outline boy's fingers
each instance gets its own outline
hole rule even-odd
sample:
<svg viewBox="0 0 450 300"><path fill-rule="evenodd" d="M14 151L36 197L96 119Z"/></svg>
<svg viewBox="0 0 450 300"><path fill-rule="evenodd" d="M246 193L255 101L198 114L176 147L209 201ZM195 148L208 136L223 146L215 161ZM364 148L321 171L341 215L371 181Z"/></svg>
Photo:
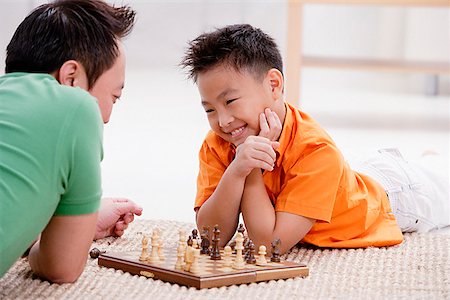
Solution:
<svg viewBox="0 0 450 300"><path fill-rule="evenodd" d="M266 116L264 113L262 113L259 115L260 127L260 131L259 136L267 138L269 138L270 129L269 126Z"/></svg>

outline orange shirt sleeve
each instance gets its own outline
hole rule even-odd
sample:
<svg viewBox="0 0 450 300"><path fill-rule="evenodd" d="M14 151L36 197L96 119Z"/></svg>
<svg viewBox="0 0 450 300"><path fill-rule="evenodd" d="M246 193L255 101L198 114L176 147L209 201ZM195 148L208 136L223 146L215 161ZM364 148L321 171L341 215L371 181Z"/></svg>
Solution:
<svg viewBox="0 0 450 300"><path fill-rule="evenodd" d="M224 151L225 145L221 145L214 133L210 132L203 143L199 152L199 172L197 180L197 191L194 209L197 209L212 195L225 171L230 162L227 153L230 151Z"/></svg>
<svg viewBox="0 0 450 300"><path fill-rule="evenodd" d="M292 161L285 171L285 176L281 190L276 202L276 211L288 212L322 221L330 222L338 193L342 192L339 186L344 164L342 157L337 149L332 144L322 141L309 142L296 149L291 149L291 155L295 155L297 159L287 157L287 161ZM294 153L303 153L300 156Z"/></svg>

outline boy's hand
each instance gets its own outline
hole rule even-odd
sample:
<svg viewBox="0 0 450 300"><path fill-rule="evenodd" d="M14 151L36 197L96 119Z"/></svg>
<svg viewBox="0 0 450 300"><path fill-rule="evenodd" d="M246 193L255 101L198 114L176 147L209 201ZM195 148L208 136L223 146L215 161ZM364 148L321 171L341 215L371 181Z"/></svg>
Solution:
<svg viewBox="0 0 450 300"><path fill-rule="evenodd" d="M260 131L259 136L267 138L272 141L277 141L281 133L282 129L282 124L277 114L273 111L268 108L266 108L263 113L261 113L259 117L260 127Z"/></svg>
<svg viewBox="0 0 450 300"><path fill-rule="evenodd" d="M236 175L240 177L247 177L254 168L262 169L272 171L276 158L276 154L274 150L279 146L279 142L271 142L268 138L257 136L249 136L242 144L237 147L235 159L233 161L230 165Z"/></svg>
<svg viewBox="0 0 450 300"><path fill-rule="evenodd" d="M130 200L123 198L103 198L101 204L98 216L96 233L94 239L104 238L110 236L122 236L128 225L130 223L134 220L134 215L140 216L142 213L142 208Z"/></svg>

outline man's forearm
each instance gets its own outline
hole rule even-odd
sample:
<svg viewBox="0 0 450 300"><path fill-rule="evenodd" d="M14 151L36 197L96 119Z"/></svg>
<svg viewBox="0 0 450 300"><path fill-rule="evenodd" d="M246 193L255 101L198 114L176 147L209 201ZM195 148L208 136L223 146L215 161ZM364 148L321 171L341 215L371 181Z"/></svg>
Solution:
<svg viewBox="0 0 450 300"><path fill-rule="evenodd" d="M260 169L254 169L246 179L244 191L242 199L241 208L250 239L252 239L255 246L266 245L267 248L270 244L275 227L276 222L275 211L266 190L262 174Z"/></svg>
<svg viewBox="0 0 450 300"><path fill-rule="evenodd" d="M224 246L232 237L238 225L241 201L245 182L245 178L238 178L227 169L224 173L215 191L205 203L199 208L197 215L197 225L200 231L205 226L210 226L210 234L214 225L218 224L221 231L221 236L220 246Z"/></svg>

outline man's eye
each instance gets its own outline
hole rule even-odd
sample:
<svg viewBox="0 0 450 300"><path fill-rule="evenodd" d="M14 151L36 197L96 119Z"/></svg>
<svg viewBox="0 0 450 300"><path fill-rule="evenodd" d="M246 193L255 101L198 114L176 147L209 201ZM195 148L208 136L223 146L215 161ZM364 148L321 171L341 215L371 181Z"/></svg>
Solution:
<svg viewBox="0 0 450 300"><path fill-rule="evenodd" d="M205 111L206 113L210 113L213 112L213 109L206 109Z"/></svg>

